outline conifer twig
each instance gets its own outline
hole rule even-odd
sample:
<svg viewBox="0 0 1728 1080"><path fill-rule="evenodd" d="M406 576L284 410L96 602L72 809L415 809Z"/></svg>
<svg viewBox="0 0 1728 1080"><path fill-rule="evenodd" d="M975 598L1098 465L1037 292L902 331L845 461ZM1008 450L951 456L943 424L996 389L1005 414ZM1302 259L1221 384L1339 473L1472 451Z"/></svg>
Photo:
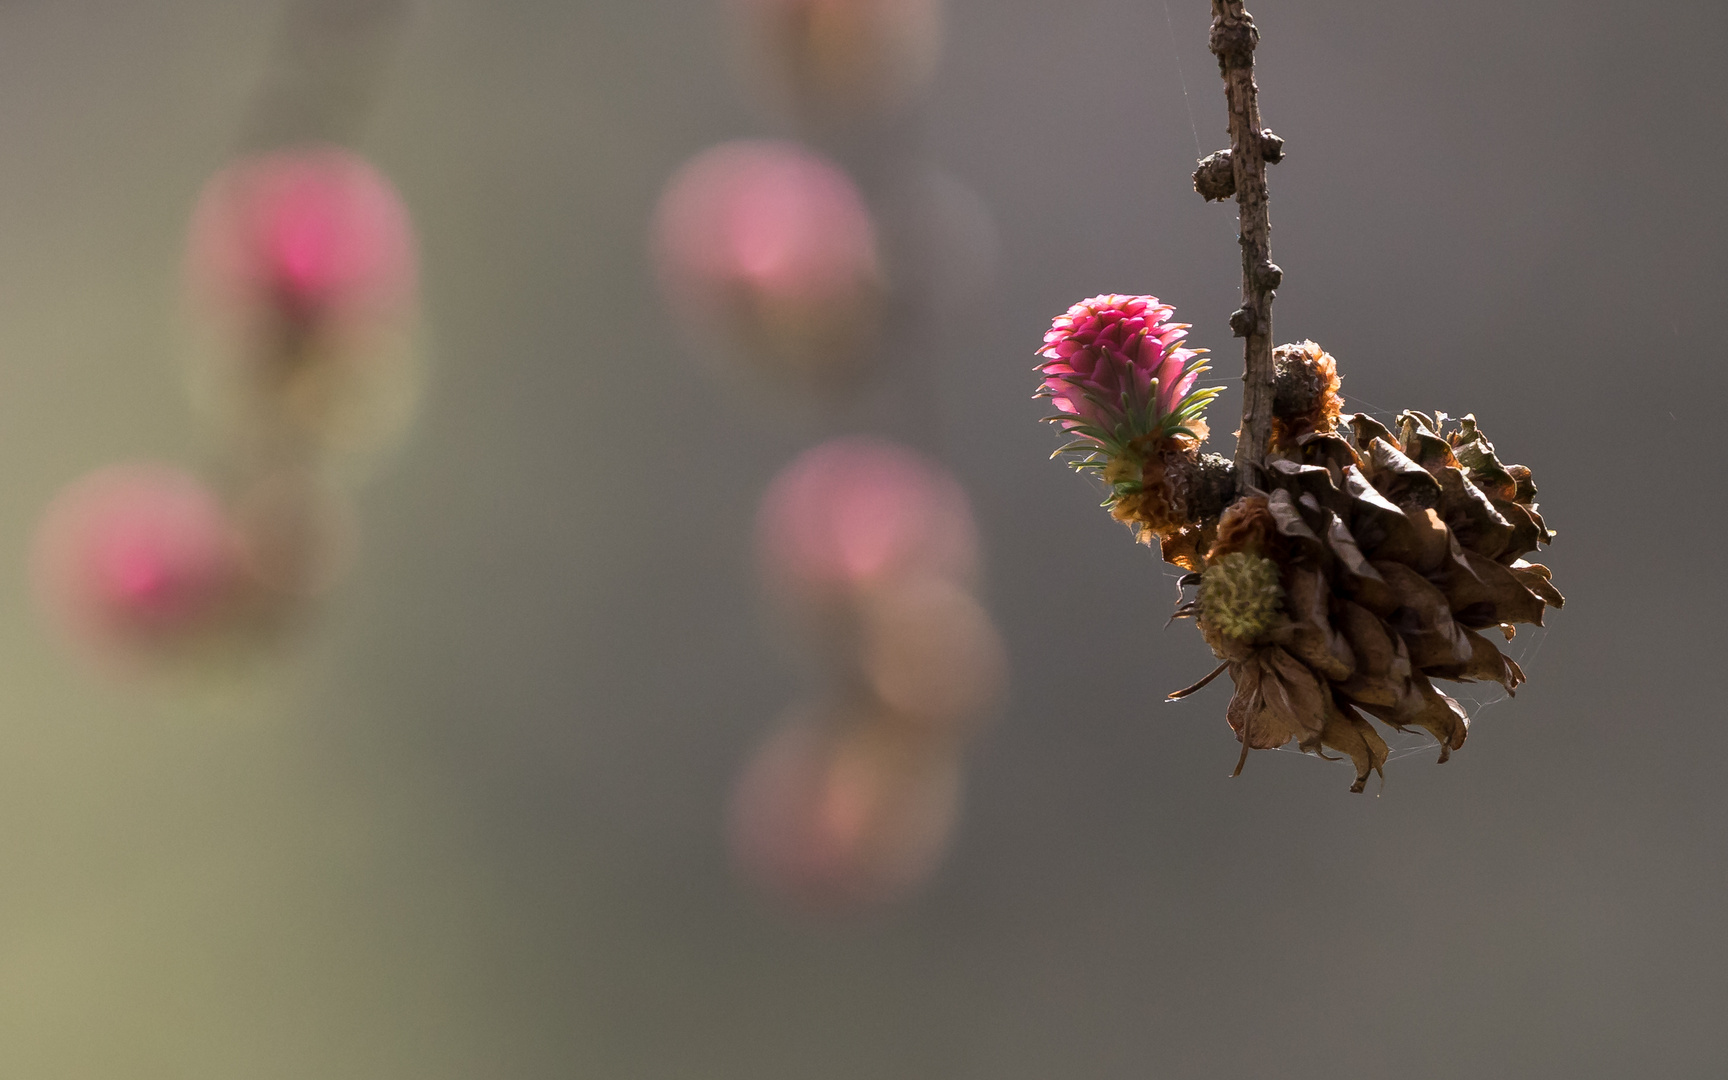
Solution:
<svg viewBox="0 0 1728 1080"><path fill-rule="evenodd" d="M1229 109L1230 149L1213 154L1201 162L1194 176L1196 190L1210 201L1236 196L1239 212L1239 234L1243 263L1242 305L1229 320L1235 336L1245 338L1244 412L1235 459L1239 491L1263 485L1262 461L1271 438L1274 379L1272 306L1283 273L1271 260L1266 165L1282 159L1283 142L1261 126L1253 66L1259 33L1242 0L1212 0L1210 50L1218 57Z"/></svg>

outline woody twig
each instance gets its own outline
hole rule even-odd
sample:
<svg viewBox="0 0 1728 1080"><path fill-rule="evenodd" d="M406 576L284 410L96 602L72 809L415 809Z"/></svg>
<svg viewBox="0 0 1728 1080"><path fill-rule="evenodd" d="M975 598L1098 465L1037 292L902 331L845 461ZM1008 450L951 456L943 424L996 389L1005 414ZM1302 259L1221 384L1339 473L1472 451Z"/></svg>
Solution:
<svg viewBox="0 0 1728 1080"><path fill-rule="evenodd" d="M1195 189L1209 201L1235 197L1239 208L1239 235L1243 265L1242 305L1229 320L1234 334L1245 339L1244 408L1235 461L1240 490L1263 485L1262 462L1272 435L1275 370L1273 352L1273 301L1283 273L1270 259L1270 230L1266 165L1282 159L1283 141L1261 125L1253 64L1260 33L1241 0L1212 0L1213 17L1209 49L1217 56L1227 95L1231 147L1201 161L1194 177Z"/></svg>

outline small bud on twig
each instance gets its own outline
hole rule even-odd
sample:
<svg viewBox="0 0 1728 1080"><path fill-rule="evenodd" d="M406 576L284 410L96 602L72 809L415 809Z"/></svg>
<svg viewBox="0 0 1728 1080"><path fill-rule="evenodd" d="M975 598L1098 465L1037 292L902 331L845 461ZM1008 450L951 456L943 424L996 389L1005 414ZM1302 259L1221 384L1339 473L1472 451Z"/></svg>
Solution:
<svg viewBox="0 0 1728 1080"><path fill-rule="evenodd" d="M1199 161L1198 166L1193 175L1194 188L1207 201L1220 201L1234 197L1236 190L1231 149L1224 149L1216 152Z"/></svg>
<svg viewBox="0 0 1728 1080"><path fill-rule="evenodd" d="M1228 17L1215 19L1210 32L1209 49L1218 57L1221 71L1226 72L1233 68L1251 67L1253 55L1259 41L1259 32L1252 19L1237 3L1234 11L1225 10Z"/></svg>
<svg viewBox="0 0 1728 1080"><path fill-rule="evenodd" d="M1269 164L1277 164L1283 159L1285 143L1283 139L1276 135L1269 129L1262 129L1260 135L1262 155L1263 160Z"/></svg>
<svg viewBox="0 0 1728 1080"><path fill-rule="evenodd" d="M1246 340L1245 350L1243 421L1235 461L1240 478L1250 486L1259 482L1262 459L1271 436L1273 381L1272 333L1273 325L1273 291L1283 276L1271 262L1266 162L1282 156L1282 144L1261 123L1252 64L1259 33L1242 0L1212 0L1211 50L1218 56L1228 104L1231 155L1243 264L1243 303L1229 321L1234 334Z"/></svg>

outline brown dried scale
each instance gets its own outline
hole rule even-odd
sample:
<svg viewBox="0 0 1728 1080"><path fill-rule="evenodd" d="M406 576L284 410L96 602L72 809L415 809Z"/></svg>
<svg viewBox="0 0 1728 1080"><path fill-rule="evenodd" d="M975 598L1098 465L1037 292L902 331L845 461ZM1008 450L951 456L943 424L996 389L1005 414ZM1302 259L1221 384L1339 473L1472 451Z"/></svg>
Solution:
<svg viewBox="0 0 1728 1080"><path fill-rule="evenodd" d="M1279 408L1266 469L1269 490L1239 499L1221 515L1203 572L1187 580L1198 587L1197 602L1179 612L1193 617L1236 685L1226 716L1244 751L1294 746L1321 755L1333 750L1354 762L1356 792L1385 764L1388 748L1367 717L1398 731L1426 731L1438 741L1442 763L1465 742L1470 722L1464 707L1435 687L1435 681L1494 682L1513 694L1526 676L1494 640L1510 640L1517 624L1541 625L1546 608L1564 604L1547 568L1524 559L1553 537L1540 516L1528 468L1504 465L1471 416L1454 423L1443 415L1408 412L1397 418L1397 432L1360 413L1338 425L1336 363L1312 342L1280 348ZM1279 603L1275 615L1263 610L1274 579Z"/></svg>

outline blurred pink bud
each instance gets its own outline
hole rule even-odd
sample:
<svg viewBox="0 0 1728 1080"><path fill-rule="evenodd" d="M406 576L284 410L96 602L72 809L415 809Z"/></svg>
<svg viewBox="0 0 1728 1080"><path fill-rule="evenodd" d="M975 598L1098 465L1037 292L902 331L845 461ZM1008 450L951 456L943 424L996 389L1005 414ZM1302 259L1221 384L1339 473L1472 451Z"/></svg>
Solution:
<svg viewBox="0 0 1728 1080"><path fill-rule="evenodd" d="M189 277L195 296L219 310L249 319L270 316L294 325L386 317L402 313L412 302L416 285L415 246L407 210L389 181L361 157L337 148L312 148L247 157L225 168L207 183L194 210L190 236Z"/></svg>
<svg viewBox="0 0 1728 1080"><path fill-rule="evenodd" d="M954 735L981 721L1001 701L1006 687L1008 666L1005 650L994 623L981 604L959 585L939 577L921 577L870 594L861 607L861 665L865 681L877 700L894 712Z"/></svg>
<svg viewBox="0 0 1728 1080"><path fill-rule="evenodd" d="M935 71L941 50L942 16L940 0L734 0L744 25L757 71L784 102L796 111L821 115L883 113L905 104L927 85Z"/></svg>
<svg viewBox="0 0 1728 1080"><path fill-rule="evenodd" d="M930 877L945 850L958 815L960 779L957 759L944 744L908 740L892 719L866 716L827 717L823 723L798 721L782 729L760 748L734 791L728 833L735 864L744 876L787 903L814 913L831 913L897 900Z"/></svg>
<svg viewBox="0 0 1728 1080"><path fill-rule="evenodd" d="M848 598L895 580L931 576L965 580L977 571L978 537L965 493L948 473L909 449L868 437L848 437L821 444L798 457L771 484L758 511L757 546L764 573L774 583L806 601L818 603Z"/></svg>
<svg viewBox="0 0 1728 1080"><path fill-rule="evenodd" d="M35 539L33 573L38 597L46 612L76 639L96 647L167 649L211 628L230 607L240 576L236 537L216 497L191 475L166 465L127 464L108 467L85 477L63 490L48 508Z"/></svg>
<svg viewBox="0 0 1728 1080"><path fill-rule="evenodd" d="M829 162L793 144L761 141L729 143L709 150L685 165L670 181L657 210L653 239L663 287L673 308L731 339L753 361L778 371L819 377L836 375L855 365L871 332L881 286L875 229L861 195L846 174Z"/></svg>

